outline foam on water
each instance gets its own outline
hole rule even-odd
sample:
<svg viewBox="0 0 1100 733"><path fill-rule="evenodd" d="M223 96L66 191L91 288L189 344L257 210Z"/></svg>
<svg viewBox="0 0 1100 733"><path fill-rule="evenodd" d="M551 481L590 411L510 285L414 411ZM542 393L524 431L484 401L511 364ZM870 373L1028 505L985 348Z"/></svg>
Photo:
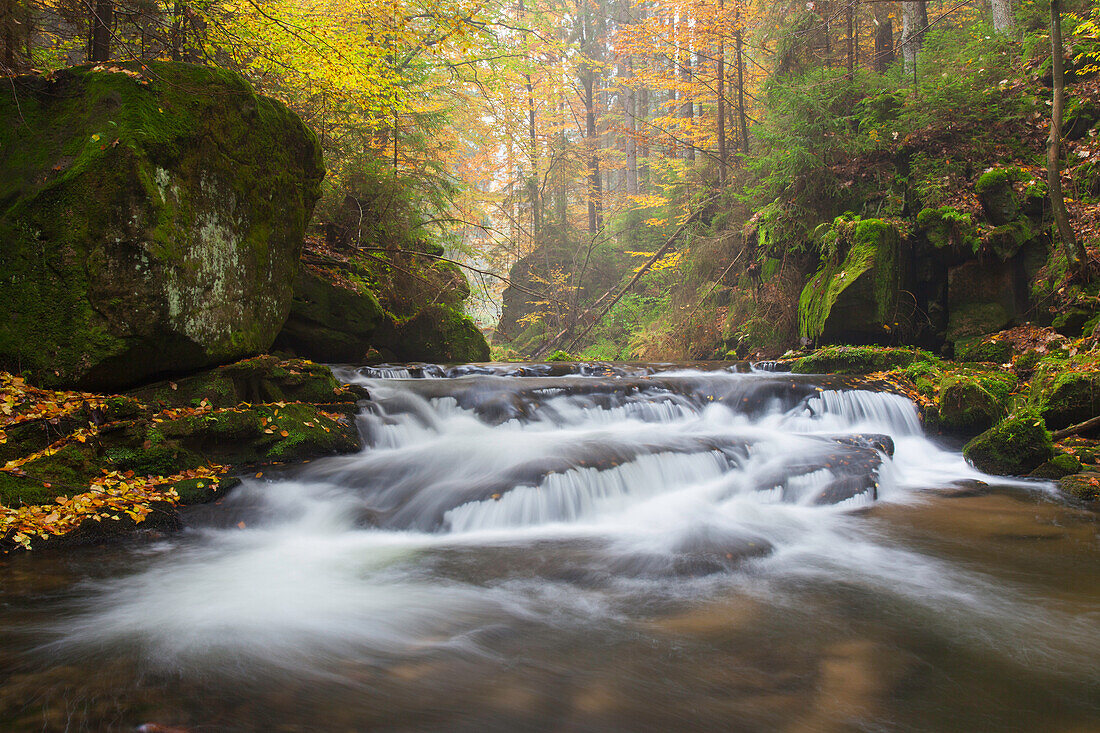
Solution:
<svg viewBox="0 0 1100 733"><path fill-rule="evenodd" d="M56 643L61 653L121 643L138 644L152 664L171 666L257 664L325 667L324 660L350 654L369 659L433 648L486 654L473 632L498 623L577 624L618 617L624 604L653 593L690 598L706 588L766 582L770 593L782 594L782 579L805 577L857 583L927 606L929 613L1006 615L1002 592L914 551L895 550L866 530L855 510L877 501L920 501L921 489L984 477L953 452L924 437L914 405L898 395L817 385L776 373L684 372L583 378L602 381L577 385L577 378L470 376L440 378L439 369L419 368L417 379L405 368L344 371L373 395L359 419L368 447L358 455L318 461L276 480L250 480L159 552L138 562L133 573L88 593ZM530 567L495 566L494 556L505 548L527 552ZM869 435L893 438L894 456L882 454ZM493 400L517 409L486 415L482 407ZM563 593L560 577L578 579ZM537 399L526 389L536 379Z"/></svg>

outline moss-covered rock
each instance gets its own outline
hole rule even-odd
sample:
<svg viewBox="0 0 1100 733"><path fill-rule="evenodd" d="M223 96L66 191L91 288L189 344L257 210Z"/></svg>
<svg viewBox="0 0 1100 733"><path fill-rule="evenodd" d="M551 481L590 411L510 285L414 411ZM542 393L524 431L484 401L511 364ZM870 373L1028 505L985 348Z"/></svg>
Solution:
<svg viewBox="0 0 1100 733"><path fill-rule="evenodd" d="M1100 473L1090 471L1064 476L1059 481L1059 488L1064 493L1079 500L1092 502L1100 501Z"/></svg>
<svg viewBox="0 0 1100 733"><path fill-rule="evenodd" d="M1068 140L1077 140L1083 137L1100 122L1100 105L1094 100L1075 96L1071 96L1067 101L1063 115L1063 137Z"/></svg>
<svg viewBox="0 0 1100 733"><path fill-rule="evenodd" d="M1080 423L1100 414L1100 356L1092 352L1071 357L1049 357L1039 362L1034 371L1031 386L1031 403L1039 412L1050 427L1057 429Z"/></svg>
<svg viewBox="0 0 1100 733"><path fill-rule="evenodd" d="M1054 452L1050 434L1046 429L1042 417L1034 410L1024 409L1018 411L988 430L974 438L964 446L963 453L967 460L978 469L991 474L1025 476L1053 457Z"/></svg>
<svg viewBox="0 0 1100 733"><path fill-rule="evenodd" d="M242 77L220 70L183 64L148 62L68 69L49 76L20 77L0 103L0 184L1 294L8 316L0 321L0 367L28 371L41 382L103 389L129 386L161 373L177 373L252 355L269 347L287 314L304 231L318 194L323 170L317 139L284 104L256 95Z"/></svg>
<svg viewBox="0 0 1100 733"><path fill-rule="evenodd" d="M1012 185L1019 179L1019 170L1015 168L994 168L985 172L979 179L975 187L975 191L980 201L986 217L996 226L1004 225L1017 219L1020 213L1020 202Z"/></svg>
<svg viewBox="0 0 1100 733"><path fill-rule="evenodd" d="M357 390L345 387L337 381L328 367L301 359L281 360L274 356L264 355L172 381L165 381L134 390L130 394L156 407L172 406L197 407L203 402L214 407L233 407L242 403L305 402L318 404L354 402L362 396Z"/></svg>
<svg viewBox="0 0 1100 733"><path fill-rule="evenodd" d="M917 361L927 361L933 358L929 353L915 349L882 347L857 347L839 346L820 349L809 355L795 360L791 366L791 372L801 374L865 374L907 367Z"/></svg>
<svg viewBox="0 0 1100 733"><path fill-rule="evenodd" d="M1059 454L1043 464L1029 474L1030 478L1053 479L1059 479L1080 472L1083 467L1080 461L1072 455L1066 454Z"/></svg>
<svg viewBox="0 0 1100 733"><path fill-rule="evenodd" d="M1011 264L999 261L981 262L975 260L950 269L948 273L948 302L950 307L946 335L947 341L956 342L1001 331L1012 323L1016 307L1016 287L1015 272Z"/></svg>
<svg viewBox="0 0 1100 733"><path fill-rule="evenodd" d="M489 361L489 346L484 336L470 317L455 308L437 304L423 308L414 316L406 320L392 322L380 329L375 339L380 348L402 360L453 363Z"/></svg>
<svg viewBox="0 0 1100 733"><path fill-rule="evenodd" d="M317 405L291 403L283 404L260 405L249 408L214 410L207 413L168 420L153 425L148 434L147 442L179 451L181 455L195 455L207 461L238 466L258 463L302 461L329 455L353 452L361 446L354 420L354 407L334 406L342 412L330 412Z"/></svg>
<svg viewBox="0 0 1100 733"><path fill-rule="evenodd" d="M962 362L990 362L998 364L1009 363L1013 358L1014 350L1011 341L994 337L974 337L960 341L955 344L955 360Z"/></svg>
<svg viewBox="0 0 1100 733"><path fill-rule="evenodd" d="M917 217L917 225L932 246L937 249L955 248L972 253L977 251L980 243L976 227L970 215L948 206L937 208L927 208L920 211Z"/></svg>
<svg viewBox="0 0 1100 733"><path fill-rule="evenodd" d="M906 321L908 313L901 313L900 295L906 288L908 271L898 230L893 224L876 218L851 223L850 244L847 254L842 261L828 263L811 278L802 291L799 301L799 332L801 337L835 343L840 342L873 343L891 339L899 324Z"/></svg>
<svg viewBox="0 0 1100 733"><path fill-rule="evenodd" d="M990 250L1002 260L1008 260L1015 256L1034 235L1028 222L1024 217L993 228L987 235L987 240Z"/></svg>
<svg viewBox="0 0 1100 733"><path fill-rule="evenodd" d="M289 350L296 354L325 362L360 362L372 347L371 336L385 315L382 307L372 292L365 286L325 269L303 266L296 279L290 314L275 343L276 348Z"/></svg>
<svg viewBox="0 0 1100 733"><path fill-rule="evenodd" d="M1016 377L1006 372L973 370L962 368L956 368L945 373L937 386L937 397L938 423L941 429L948 432L973 435L989 428L1006 415L1011 405L1011 394L1017 383Z"/></svg>

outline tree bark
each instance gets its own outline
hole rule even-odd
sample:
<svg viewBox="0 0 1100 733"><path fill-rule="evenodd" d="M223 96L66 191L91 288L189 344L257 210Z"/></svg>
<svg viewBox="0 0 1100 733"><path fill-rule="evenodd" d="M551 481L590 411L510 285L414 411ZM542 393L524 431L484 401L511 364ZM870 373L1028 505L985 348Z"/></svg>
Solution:
<svg viewBox="0 0 1100 733"><path fill-rule="evenodd" d="M1011 33L1015 26L1015 19L1012 0L991 0L992 17L994 28L1001 33Z"/></svg>
<svg viewBox="0 0 1100 733"><path fill-rule="evenodd" d="M877 3L873 5L875 53L873 63L873 68L876 73L883 74L895 59L893 25L889 8L885 4Z"/></svg>
<svg viewBox="0 0 1100 733"><path fill-rule="evenodd" d="M111 35L113 23L113 3L108 0L97 0L91 10L91 38L89 60L94 63L110 61Z"/></svg>
<svg viewBox="0 0 1100 733"><path fill-rule="evenodd" d="M716 126L718 147L718 175L720 187L724 187L726 183L727 173L726 169L727 161L726 119L724 80L725 75L724 38L719 34L716 56L717 110ZM724 0L719 0L718 4L720 17L723 13L724 9Z"/></svg>
<svg viewBox="0 0 1100 733"><path fill-rule="evenodd" d="M905 71L907 75L915 73L917 55L922 45L925 32L928 25L927 6L926 0L902 0L902 19L903 23L902 38L902 51Z"/></svg>
<svg viewBox="0 0 1100 733"><path fill-rule="evenodd" d="M626 127L625 151L626 163L626 189L628 194L636 196L639 192L638 160L637 127L636 113L637 109L637 94L633 87L633 58L628 57L623 65L623 77L625 82L623 86L622 97Z"/></svg>
<svg viewBox="0 0 1100 733"><path fill-rule="evenodd" d="M1083 272L1086 260L1085 254L1070 223L1061 186L1060 160L1062 121L1064 105L1064 68L1061 18L1062 0L1051 0L1052 77L1053 93L1050 132L1048 139L1047 164L1047 179L1052 208L1058 232L1069 264L1074 271Z"/></svg>
<svg viewBox="0 0 1100 733"><path fill-rule="evenodd" d="M741 149L743 153L749 153L749 143L747 117L745 98L743 39L740 15L737 19L738 26L735 33L738 98L738 109L741 137Z"/></svg>

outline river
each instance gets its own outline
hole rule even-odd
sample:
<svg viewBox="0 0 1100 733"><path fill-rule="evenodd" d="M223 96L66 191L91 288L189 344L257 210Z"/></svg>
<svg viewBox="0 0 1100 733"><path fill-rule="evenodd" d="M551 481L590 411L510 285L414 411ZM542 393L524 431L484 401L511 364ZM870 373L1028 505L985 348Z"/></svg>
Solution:
<svg viewBox="0 0 1100 733"><path fill-rule="evenodd" d="M847 380L698 365L581 365L343 368L337 375L370 391L358 423L369 447L360 454L264 471L213 504L187 508L183 532L108 545L0 558L0 729L19 731L133 730L139 724L203 731L1100 731L1100 545L1097 515L1061 502L1050 484L985 476L967 465L956 447L925 436L915 407L901 395L863 389Z"/></svg>

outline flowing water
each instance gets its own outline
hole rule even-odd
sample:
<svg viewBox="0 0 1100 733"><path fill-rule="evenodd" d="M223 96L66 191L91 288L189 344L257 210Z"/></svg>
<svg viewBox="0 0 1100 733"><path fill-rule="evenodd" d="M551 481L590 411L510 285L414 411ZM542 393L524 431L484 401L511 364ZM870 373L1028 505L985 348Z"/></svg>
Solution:
<svg viewBox="0 0 1100 733"><path fill-rule="evenodd" d="M914 406L902 396L858 388L837 378L674 366L536 365L346 369L339 375L371 392L358 421L368 449L249 480L215 504L186 509L184 532L115 546L29 554L0 560L0 730L129 730L145 722L192 731L886 731L1100 731L1100 562L1096 516L1058 501L1047 484L987 477L968 467L957 450L926 438Z"/></svg>

